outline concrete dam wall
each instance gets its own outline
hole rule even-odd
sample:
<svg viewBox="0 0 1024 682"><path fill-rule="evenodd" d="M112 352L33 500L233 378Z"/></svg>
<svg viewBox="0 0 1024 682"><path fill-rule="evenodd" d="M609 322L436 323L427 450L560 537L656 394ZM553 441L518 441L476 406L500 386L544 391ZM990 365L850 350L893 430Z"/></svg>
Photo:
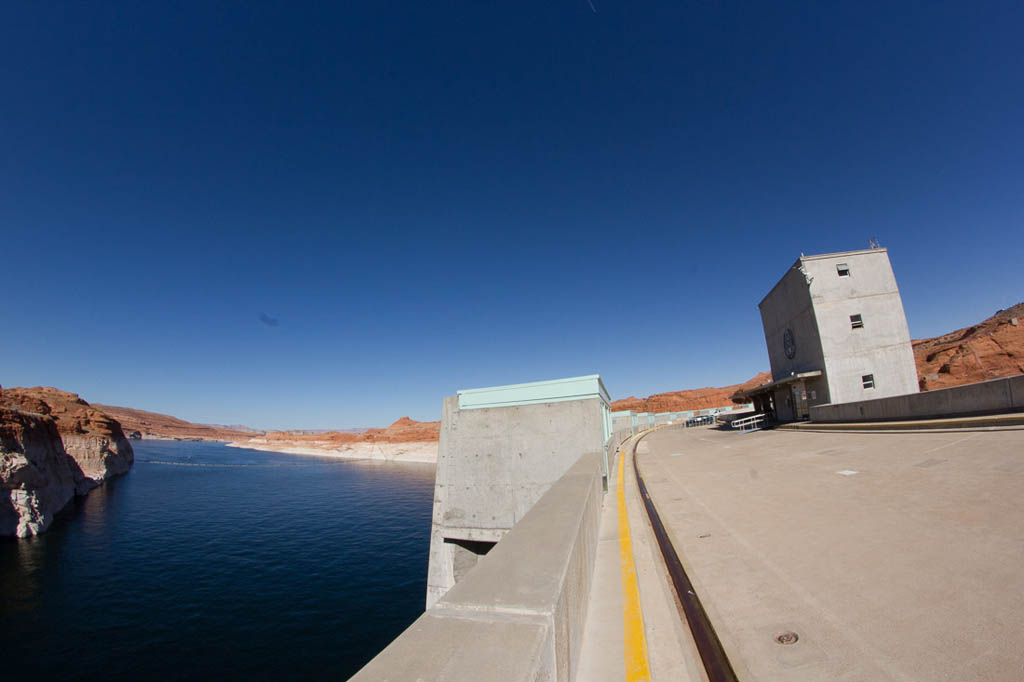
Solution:
<svg viewBox="0 0 1024 682"><path fill-rule="evenodd" d="M505 680L509 681L572 680L575 676L593 574L603 492L603 453L593 452L582 455L542 496L496 546L401 635L351 679L360 682L391 680Z"/></svg>

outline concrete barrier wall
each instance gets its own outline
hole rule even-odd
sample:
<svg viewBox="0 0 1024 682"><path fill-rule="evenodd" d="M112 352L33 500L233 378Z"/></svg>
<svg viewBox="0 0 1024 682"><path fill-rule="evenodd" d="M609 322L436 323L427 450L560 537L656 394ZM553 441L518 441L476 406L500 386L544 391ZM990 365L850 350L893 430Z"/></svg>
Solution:
<svg viewBox="0 0 1024 682"><path fill-rule="evenodd" d="M620 430L614 431L607 445L607 453L610 464L610 468L614 468L614 460L615 454L623 442L634 434L639 432L639 428L628 426Z"/></svg>
<svg viewBox="0 0 1024 682"><path fill-rule="evenodd" d="M358 682L401 681L518 681L555 680L566 682L575 679L594 569L602 498L603 452L585 453L469 573L384 650L351 679Z"/></svg>
<svg viewBox="0 0 1024 682"><path fill-rule="evenodd" d="M871 400L858 401L849 403L817 405L810 408L810 421L823 423L834 422L882 421L936 418L1004 413L1024 410L1024 374L1013 377L997 379L944 389Z"/></svg>

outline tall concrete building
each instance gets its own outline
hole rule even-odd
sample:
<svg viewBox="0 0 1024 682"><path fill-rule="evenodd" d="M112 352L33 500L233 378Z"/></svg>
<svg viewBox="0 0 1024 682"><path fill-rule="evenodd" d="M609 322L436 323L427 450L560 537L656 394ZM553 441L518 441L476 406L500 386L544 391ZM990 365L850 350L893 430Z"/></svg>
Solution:
<svg viewBox="0 0 1024 682"><path fill-rule="evenodd" d="M758 411L771 411L781 422L807 418L811 405L841 403L915 393L920 389L902 301L886 248L873 249L800 257L759 304L773 379L769 384L738 394L733 400L753 400Z"/></svg>

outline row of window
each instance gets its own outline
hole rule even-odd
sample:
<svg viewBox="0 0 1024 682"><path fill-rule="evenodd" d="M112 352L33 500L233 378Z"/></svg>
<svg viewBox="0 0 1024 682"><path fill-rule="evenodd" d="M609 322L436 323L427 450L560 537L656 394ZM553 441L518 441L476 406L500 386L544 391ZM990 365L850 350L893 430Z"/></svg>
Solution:
<svg viewBox="0 0 1024 682"><path fill-rule="evenodd" d="M864 322L861 314L855 314L849 316L851 327L853 329L860 329L864 327ZM851 273L848 264L844 263L836 264L838 277L849 277ZM873 389L875 384L873 374L862 375L862 385L864 389Z"/></svg>

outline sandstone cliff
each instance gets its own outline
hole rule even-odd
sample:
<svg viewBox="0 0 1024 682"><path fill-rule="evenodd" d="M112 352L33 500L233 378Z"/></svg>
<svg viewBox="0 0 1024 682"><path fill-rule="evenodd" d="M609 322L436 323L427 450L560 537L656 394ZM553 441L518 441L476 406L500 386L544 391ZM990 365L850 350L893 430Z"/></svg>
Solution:
<svg viewBox="0 0 1024 682"><path fill-rule="evenodd" d="M631 411L657 413L698 410L733 405L729 397L738 391L749 389L772 380L770 372L762 372L744 383L723 387L711 387L654 394L646 398L637 398L632 396L611 402L612 411Z"/></svg>
<svg viewBox="0 0 1024 682"><path fill-rule="evenodd" d="M991 317L975 325L952 332L939 337L912 341L921 390L938 389L1024 373L1024 303L1019 303L1013 307L999 311Z"/></svg>
<svg viewBox="0 0 1024 682"><path fill-rule="evenodd" d="M72 498L76 490L76 477L81 477L72 459L65 452L54 420L41 415L35 415L0 406L0 536L12 536L25 537L42 532L51 524L55 516Z"/></svg>
<svg viewBox="0 0 1024 682"><path fill-rule="evenodd" d="M119 421L126 434L139 433L138 437L152 439L166 439L228 441L251 437L262 432L242 427L233 428L216 425L196 424L168 415L124 407L94 404L94 406Z"/></svg>
<svg viewBox="0 0 1024 682"><path fill-rule="evenodd" d="M0 389L0 535L28 536L45 530L74 494L84 494L110 477L127 472L133 464L134 454L118 422L73 394L51 388Z"/></svg>

